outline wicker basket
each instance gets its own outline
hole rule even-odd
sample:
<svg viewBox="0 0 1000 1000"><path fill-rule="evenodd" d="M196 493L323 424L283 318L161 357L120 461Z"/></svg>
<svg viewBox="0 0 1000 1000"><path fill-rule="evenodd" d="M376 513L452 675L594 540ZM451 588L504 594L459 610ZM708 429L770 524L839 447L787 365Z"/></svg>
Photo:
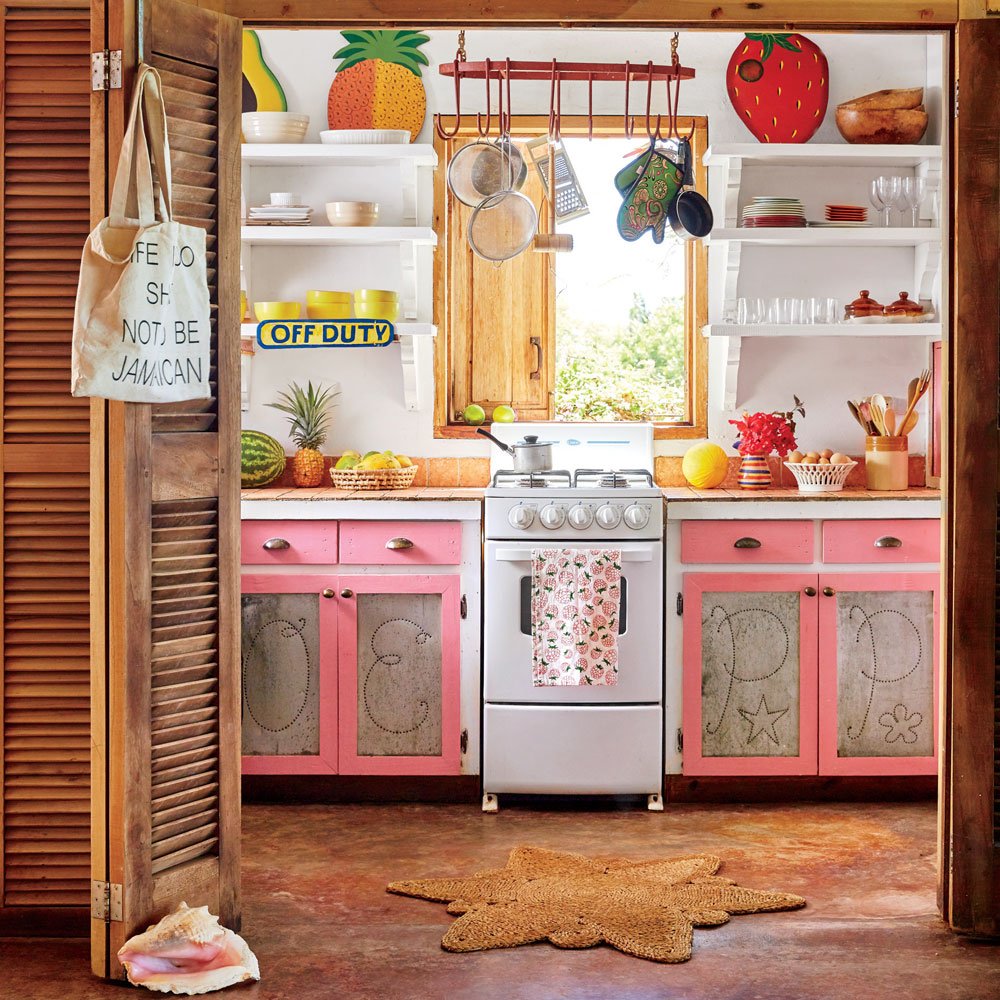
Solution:
<svg viewBox="0 0 1000 1000"><path fill-rule="evenodd" d="M852 461L844 464L795 463L786 462L785 466L791 471L797 482L799 491L805 493L825 493L842 491L852 469L856 466L857 462Z"/></svg>
<svg viewBox="0 0 1000 1000"><path fill-rule="evenodd" d="M351 490L382 490L405 489L411 487L419 467L413 464L412 466L396 469L370 470L348 469L341 470L331 469L331 483L336 488Z"/></svg>

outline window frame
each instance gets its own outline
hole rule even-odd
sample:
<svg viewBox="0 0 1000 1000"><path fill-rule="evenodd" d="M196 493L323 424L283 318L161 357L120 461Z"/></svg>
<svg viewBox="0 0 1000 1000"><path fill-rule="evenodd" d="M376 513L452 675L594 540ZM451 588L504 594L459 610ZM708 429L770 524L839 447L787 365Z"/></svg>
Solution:
<svg viewBox="0 0 1000 1000"><path fill-rule="evenodd" d="M456 139L462 142L479 137L474 118L470 115L453 140L443 139L435 133L434 146L439 162L434 184L434 228L439 240L434 259L434 317L439 331L435 341L434 438L475 438L475 428L456 421L452 403L456 365L469 363L457 356L459 347L468 342L453 329L453 319L449 311L448 262L451 234L447 231L448 209L447 169ZM685 348L688 365L686 420L670 423L654 423L654 439L661 440L703 438L707 436L708 344L701 331L707 322L708 300L707 273L708 252L704 241L686 241ZM703 192L707 190L707 170L703 163L703 155L708 143L708 120L703 116L678 117L678 130L684 135L693 129L691 141L696 186ZM548 127L548 116L520 115L512 118L512 132L516 137L545 134ZM596 137L625 137L622 116L594 115L591 133ZM565 115L561 120L562 135L575 138L590 135L591 127L586 115ZM637 145L643 141L645 121L641 117L632 119ZM554 358L554 321L547 355Z"/></svg>

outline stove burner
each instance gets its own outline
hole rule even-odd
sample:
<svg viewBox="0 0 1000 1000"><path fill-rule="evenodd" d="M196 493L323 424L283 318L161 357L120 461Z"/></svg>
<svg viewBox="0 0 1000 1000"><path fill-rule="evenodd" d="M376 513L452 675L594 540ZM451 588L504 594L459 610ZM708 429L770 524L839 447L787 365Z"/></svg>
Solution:
<svg viewBox="0 0 1000 1000"><path fill-rule="evenodd" d="M578 469L575 474L573 483L574 487L595 487L613 489L641 486L653 487L653 476L648 470L638 469L604 470L596 469Z"/></svg>
<svg viewBox="0 0 1000 1000"><path fill-rule="evenodd" d="M492 484L495 487L523 489L538 489L568 487L572 486L572 474L566 470L548 470L530 473L518 472L511 470L498 470L494 476Z"/></svg>

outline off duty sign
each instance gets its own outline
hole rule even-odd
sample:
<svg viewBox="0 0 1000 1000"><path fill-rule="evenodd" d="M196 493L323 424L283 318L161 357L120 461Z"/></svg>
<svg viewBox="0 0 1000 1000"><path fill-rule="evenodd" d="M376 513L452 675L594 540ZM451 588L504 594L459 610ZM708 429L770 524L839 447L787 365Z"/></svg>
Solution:
<svg viewBox="0 0 1000 1000"><path fill-rule="evenodd" d="M340 347L386 347L396 339L395 329L391 322L380 320L318 320L314 321L265 321L258 324L256 340L262 349Z"/></svg>

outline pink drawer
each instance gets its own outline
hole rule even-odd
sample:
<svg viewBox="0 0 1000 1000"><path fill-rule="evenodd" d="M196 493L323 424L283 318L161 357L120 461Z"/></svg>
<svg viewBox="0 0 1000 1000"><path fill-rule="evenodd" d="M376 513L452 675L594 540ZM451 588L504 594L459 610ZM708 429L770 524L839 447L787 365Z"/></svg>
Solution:
<svg viewBox="0 0 1000 1000"><path fill-rule="evenodd" d="M337 521L270 521L244 520L241 524L241 562L246 565L291 564L333 564L338 562Z"/></svg>
<svg viewBox="0 0 1000 1000"><path fill-rule="evenodd" d="M876 564L937 563L940 556L940 522L936 519L916 519L912 520L875 520L827 521L823 523L823 561L829 563L871 563Z"/></svg>
<svg viewBox="0 0 1000 1000"><path fill-rule="evenodd" d="M681 526L681 561L685 563L719 563L742 564L773 563L812 563L814 556L814 530L812 521L726 521L684 521Z"/></svg>
<svg viewBox="0 0 1000 1000"><path fill-rule="evenodd" d="M461 562L461 526L459 522L412 521L345 521L340 524L340 563L346 564L391 565L453 565Z"/></svg>

